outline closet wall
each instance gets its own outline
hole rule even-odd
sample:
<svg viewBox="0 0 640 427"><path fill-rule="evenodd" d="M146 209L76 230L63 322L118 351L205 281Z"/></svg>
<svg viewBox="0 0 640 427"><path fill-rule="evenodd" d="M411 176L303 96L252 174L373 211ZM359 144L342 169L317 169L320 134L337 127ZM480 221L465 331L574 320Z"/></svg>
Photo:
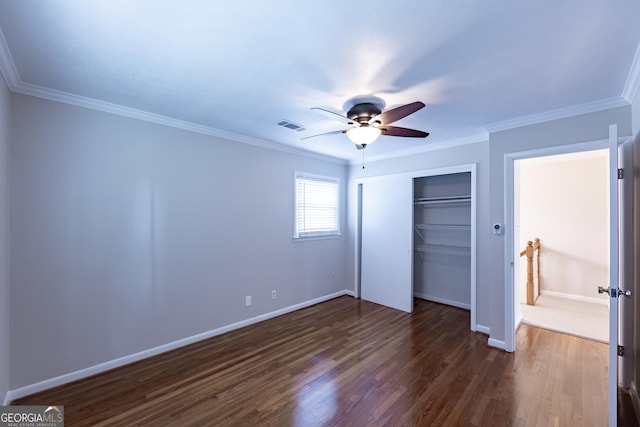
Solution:
<svg viewBox="0 0 640 427"><path fill-rule="evenodd" d="M444 175L428 176L414 179L414 296L420 298L470 310L471 294L471 172Z"/></svg>

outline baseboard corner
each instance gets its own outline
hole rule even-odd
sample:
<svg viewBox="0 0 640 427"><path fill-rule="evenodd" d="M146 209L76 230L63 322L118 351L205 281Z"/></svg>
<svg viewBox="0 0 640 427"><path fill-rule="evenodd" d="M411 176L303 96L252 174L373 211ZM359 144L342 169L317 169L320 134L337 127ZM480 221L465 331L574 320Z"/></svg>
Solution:
<svg viewBox="0 0 640 427"><path fill-rule="evenodd" d="M506 351L506 343L503 341L497 340L492 338L488 338L488 342L487 342L489 346L497 348Z"/></svg>
<svg viewBox="0 0 640 427"><path fill-rule="evenodd" d="M13 392L10 390L9 389L6 393L2 403L2 406L9 406L11 403L15 398L13 395Z"/></svg>
<svg viewBox="0 0 640 427"><path fill-rule="evenodd" d="M483 334L490 335L490 328L486 326L482 325L476 324L476 332L482 333Z"/></svg>

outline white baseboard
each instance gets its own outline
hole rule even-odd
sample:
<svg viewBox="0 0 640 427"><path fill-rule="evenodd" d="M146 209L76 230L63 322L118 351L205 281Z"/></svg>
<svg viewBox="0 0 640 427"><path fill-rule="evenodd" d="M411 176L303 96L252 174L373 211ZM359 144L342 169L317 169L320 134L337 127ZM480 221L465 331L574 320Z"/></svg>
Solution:
<svg viewBox="0 0 640 427"><path fill-rule="evenodd" d="M514 330L517 332L519 328L522 323L523 317L522 319L522 314L518 307L517 307L518 309L516 313L515 320L515 325Z"/></svg>
<svg viewBox="0 0 640 427"><path fill-rule="evenodd" d="M8 391L4 401L5 406L14 400L48 389L97 374L138 361L172 350L228 332L301 309L345 295L353 295L353 291L344 290L310 300L268 313L228 325L146 350L62 375L49 379Z"/></svg>
<svg viewBox="0 0 640 427"><path fill-rule="evenodd" d="M606 305L608 306L608 298L601 299L601 298L583 296L579 295L569 294L558 292L545 290L541 290L541 295L545 295L567 299L572 300L591 303Z"/></svg>
<svg viewBox="0 0 640 427"><path fill-rule="evenodd" d="M501 349L506 351L506 344L504 341L500 341L492 338L489 338L488 341L488 345L494 347Z"/></svg>
<svg viewBox="0 0 640 427"><path fill-rule="evenodd" d="M490 335L490 328L486 326L480 325L476 325L476 332L482 333L488 335Z"/></svg>
<svg viewBox="0 0 640 427"><path fill-rule="evenodd" d="M452 306L468 310L470 310L470 304L467 304L456 301L446 299L432 296L420 293L414 293L414 297L420 298L425 300Z"/></svg>

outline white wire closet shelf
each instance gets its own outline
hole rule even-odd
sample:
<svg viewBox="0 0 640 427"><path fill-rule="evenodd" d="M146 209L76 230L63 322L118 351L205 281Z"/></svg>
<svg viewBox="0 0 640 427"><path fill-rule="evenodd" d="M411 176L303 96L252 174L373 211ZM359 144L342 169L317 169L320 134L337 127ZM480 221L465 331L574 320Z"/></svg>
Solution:
<svg viewBox="0 0 640 427"><path fill-rule="evenodd" d="M414 229L415 231L422 240L422 241L426 241L426 236L424 235L431 232L442 233L456 233L457 236L460 232L465 233L469 232L471 229L471 224L415 224ZM470 242L467 244L470 245Z"/></svg>
<svg viewBox="0 0 640 427"><path fill-rule="evenodd" d="M439 245L435 244L429 244L425 245L420 245L415 248L422 259L426 255L440 255L467 256L471 256L471 248L467 246Z"/></svg>

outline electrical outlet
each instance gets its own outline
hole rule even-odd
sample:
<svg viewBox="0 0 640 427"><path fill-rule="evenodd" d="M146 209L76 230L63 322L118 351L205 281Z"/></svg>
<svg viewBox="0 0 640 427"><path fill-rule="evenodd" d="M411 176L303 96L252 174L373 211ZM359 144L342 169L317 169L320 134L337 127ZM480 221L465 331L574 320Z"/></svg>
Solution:
<svg viewBox="0 0 640 427"><path fill-rule="evenodd" d="M276 290L272 290L271 295L272 300L275 300L277 297L277 292Z"/></svg>
<svg viewBox="0 0 640 427"><path fill-rule="evenodd" d="M251 306L251 296L245 296L245 307L247 307Z"/></svg>

